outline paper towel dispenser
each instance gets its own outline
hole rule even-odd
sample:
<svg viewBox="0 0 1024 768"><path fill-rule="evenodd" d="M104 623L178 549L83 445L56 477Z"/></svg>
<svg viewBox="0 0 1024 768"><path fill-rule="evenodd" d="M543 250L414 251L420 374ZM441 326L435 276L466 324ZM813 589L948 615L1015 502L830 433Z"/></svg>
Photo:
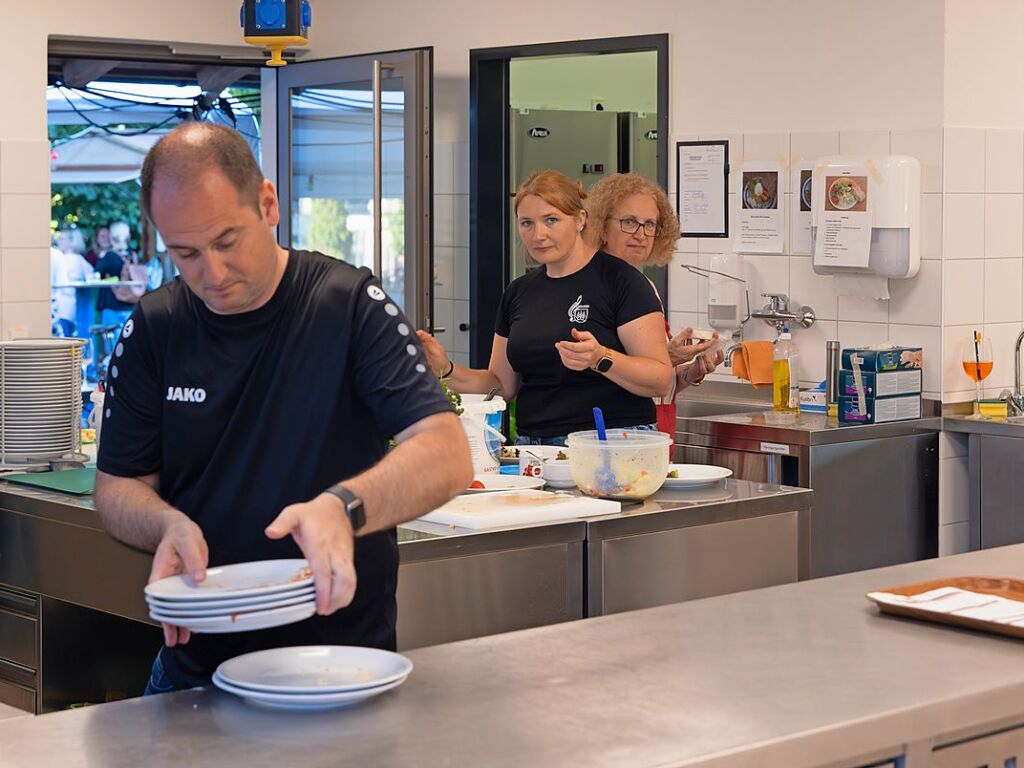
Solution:
<svg viewBox="0 0 1024 768"><path fill-rule="evenodd" d="M921 217L920 164L916 158L902 155L869 156L842 155L819 158L814 167L811 184L811 228L812 254L817 252L815 248L819 221L824 217L827 205L831 211L853 208L861 196L866 197L867 214L871 217L870 252L867 267L846 267L819 263L819 259L812 257L812 265L815 272L821 274L874 275L889 278L910 278L916 275L920 266L920 221ZM860 178L866 179L867 190L860 190L855 181Z"/></svg>

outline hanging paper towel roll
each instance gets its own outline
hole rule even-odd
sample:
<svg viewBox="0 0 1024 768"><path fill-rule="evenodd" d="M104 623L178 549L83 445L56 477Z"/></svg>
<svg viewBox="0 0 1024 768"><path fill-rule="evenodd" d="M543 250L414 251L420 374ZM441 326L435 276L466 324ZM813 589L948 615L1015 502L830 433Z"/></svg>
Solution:
<svg viewBox="0 0 1024 768"><path fill-rule="evenodd" d="M832 278L834 289L838 295L881 300L886 300L890 298L888 278L876 276L860 275L837 275Z"/></svg>

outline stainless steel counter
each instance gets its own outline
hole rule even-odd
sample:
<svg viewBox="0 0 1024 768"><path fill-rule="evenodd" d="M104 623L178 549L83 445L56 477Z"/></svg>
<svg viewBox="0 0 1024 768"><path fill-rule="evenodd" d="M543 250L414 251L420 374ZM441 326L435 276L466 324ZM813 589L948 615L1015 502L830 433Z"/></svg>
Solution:
<svg viewBox="0 0 1024 768"><path fill-rule="evenodd" d="M410 652L416 668L406 684L360 707L316 715L260 710L213 689L200 689L0 723L0 764L6 768L178 766L408 766L706 766L714 768L852 766L906 756L906 768L941 764L935 759L964 749L966 738L1024 722L1024 669L1019 641L879 615L863 596L868 591L904 583L967 574L1024 578L1024 546L1014 546L479 639ZM947 760L942 765L980 765Z"/></svg>
<svg viewBox="0 0 1024 768"><path fill-rule="evenodd" d="M591 613L620 611L796 580L800 551L798 522L812 503L810 491L728 480L710 489L661 492L642 504L626 505L620 514L496 530L474 531L415 521L399 528L398 643L406 649L579 619ZM0 645L0 702L47 710L72 703L132 695L159 644L157 627L149 618L142 591L149 572L150 556L115 541L102 530L90 499L0 483L0 641L4 641L4 596L13 603L21 650L17 655ZM87 657L94 661L113 653L124 676L113 690L99 670L90 681L67 681L84 669L70 660ZM76 636L100 625L117 653L98 646L76 652Z"/></svg>
<svg viewBox="0 0 1024 768"><path fill-rule="evenodd" d="M990 417L986 419L975 419L957 415L951 416L942 417L942 430L950 432L1020 438L1024 438L1024 417Z"/></svg>

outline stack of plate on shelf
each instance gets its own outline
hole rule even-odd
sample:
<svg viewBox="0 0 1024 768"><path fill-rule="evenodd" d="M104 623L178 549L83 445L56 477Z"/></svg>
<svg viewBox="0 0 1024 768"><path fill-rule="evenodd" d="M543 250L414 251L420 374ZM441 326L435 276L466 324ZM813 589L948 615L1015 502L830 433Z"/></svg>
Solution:
<svg viewBox="0 0 1024 768"><path fill-rule="evenodd" d="M399 654L378 649L347 646L308 646L304 647L285 647L249 653L222 663L214 673L213 683L219 688L256 704L284 709L311 710L350 706L401 685L413 668L412 661Z"/></svg>
<svg viewBox="0 0 1024 768"><path fill-rule="evenodd" d="M309 618L315 613L315 594L311 571L305 559L282 559L243 563L208 569L205 580L197 584L189 576L174 576L151 583L144 590L151 618L160 622L187 628L196 633L229 633L256 630L293 623Z"/></svg>
<svg viewBox="0 0 1024 768"><path fill-rule="evenodd" d="M82 398L82 348L86 342L81 338L0 340L0 465L15 466L27 462L62 458L77 453L80 437Z"/></svg>

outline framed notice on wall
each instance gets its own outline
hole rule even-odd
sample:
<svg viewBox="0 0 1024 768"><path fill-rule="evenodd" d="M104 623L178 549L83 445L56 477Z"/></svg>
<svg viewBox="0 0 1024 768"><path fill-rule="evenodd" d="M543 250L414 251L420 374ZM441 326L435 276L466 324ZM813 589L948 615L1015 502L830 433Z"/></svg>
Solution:
<svg viewBox="0 0 1024 768"><path fill-rule="evenodd" d="M682 141L676 143L677 152L676 189L677 212L680 223L681 237L728 237L728 182L729 168L727 140L712 141Z"/></svg>

